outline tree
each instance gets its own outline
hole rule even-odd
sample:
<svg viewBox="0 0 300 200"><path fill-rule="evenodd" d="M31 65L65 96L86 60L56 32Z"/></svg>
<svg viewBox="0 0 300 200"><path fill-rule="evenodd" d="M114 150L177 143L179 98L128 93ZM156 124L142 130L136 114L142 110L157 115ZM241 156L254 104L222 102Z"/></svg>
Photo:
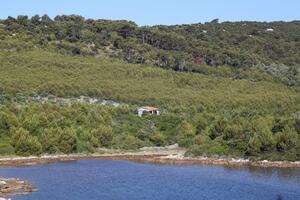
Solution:
<svg viewBox="0 0 300 200"><path fill-rule="evenodd" d="M214 24L218 24L219 23L219 19L217 18L215 19L213 19L210 23Z"/></svg>
<svg viewBox="0 0 300 200"><path fill-rule="evenodd" d="M39 25L41 22L41 17L39 15L36 15L32 16L31 20L30 20L32 24L37 25Z"/></svg>
<svg viewBox="0 0 300 200"><path fill-rule="evenodd" d="M19 15L17 18L17 23L21 25L26 27L27 26L29 25L29 21L28 16L24 15Z"/></svg>
<svg viewBox="0 0 300 200"><path fill-rule="evenodd" d="M47 15L43 15L41 18L41 22L44 26L48 26L53 22L51 18Z"/></svg>
<svg viewBox="0 0 300 200"><path fill-rule="evenodd" d="M120 35L124 38L126 39L126 38L130 36L131 32L134 31L135 27L136 29L136 25L134 24L125 24L119 31Z"/></svg>

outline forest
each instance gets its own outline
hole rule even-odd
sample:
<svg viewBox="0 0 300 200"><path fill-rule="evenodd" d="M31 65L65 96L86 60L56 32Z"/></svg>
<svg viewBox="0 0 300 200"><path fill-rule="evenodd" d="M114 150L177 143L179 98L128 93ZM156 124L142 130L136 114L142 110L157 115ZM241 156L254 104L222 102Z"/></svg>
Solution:
<svg viewBox="0 0 300 200"><path fill-rule="evenodd" d="M134 22L84 19L80 16L58 16L52 19L46 15L30 17L22 16L0 20L0 155L20 155L24 156L45 154L95 152L100 148L125 149L134 150L147 146L162 146L176 143L187 149L187 156L216 156L276 160L300 160L300 154L300 22L226 22L220 23L216 20L203 24L143 27L137 26ZM36 95L70 98L84 96L111 100L122 103L120 107L83 104L61 105L54 103L25 102L22 97ZM137 107L146 105L159 106L162 110L162 116L137 117L136 112Z"/></svg>
<svg viewBox="0 0 300 200"><path fill-rule="evenodd" d="M292 86L299 85L300 43L300 21L267 23L263 22L227 22L219 23L218 19L202 24L165 26L161 25L149 27L139 27L133 22L122 20L117 21L88 19L75 15L65 15L57 16L53 19L46 15L41 16L36 15L30 18L26 16L10 17L0 22L5 32L9 35L30 42L28 48L34 47L58 50L63 53L74 55L83 55L106 56L123 60L129 63L154 65L166 69L193 72L209 75L234 78L234 79L265 80L268 75L275 80Z"/></svg>

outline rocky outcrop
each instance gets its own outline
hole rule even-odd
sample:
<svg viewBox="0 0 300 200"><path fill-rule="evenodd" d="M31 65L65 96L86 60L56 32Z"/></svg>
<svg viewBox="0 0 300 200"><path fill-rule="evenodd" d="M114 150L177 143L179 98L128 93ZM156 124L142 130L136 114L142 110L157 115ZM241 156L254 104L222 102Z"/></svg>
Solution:
<svg viewBox="0 0 300 200"><path fill-rule="evenodd" d="M36 189L32 184L27 181L11 178L11 179L4 178L0 178L0 200L5 200L5 198L10 197L17 195L22 195L37 191L37 187Z"/></svg>

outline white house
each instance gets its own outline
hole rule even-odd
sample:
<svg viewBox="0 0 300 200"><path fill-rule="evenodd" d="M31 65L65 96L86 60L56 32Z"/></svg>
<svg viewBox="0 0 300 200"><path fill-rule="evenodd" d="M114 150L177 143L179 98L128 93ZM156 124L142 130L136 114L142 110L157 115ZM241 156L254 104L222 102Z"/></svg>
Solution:
<svg viewBox="0 0 300 200"><path fill-rule="evenodd" d="M156 107L147 106L145 107L138 108L138 116L141 117L146 114L153 115L160 115L160 109Z"/></svg>

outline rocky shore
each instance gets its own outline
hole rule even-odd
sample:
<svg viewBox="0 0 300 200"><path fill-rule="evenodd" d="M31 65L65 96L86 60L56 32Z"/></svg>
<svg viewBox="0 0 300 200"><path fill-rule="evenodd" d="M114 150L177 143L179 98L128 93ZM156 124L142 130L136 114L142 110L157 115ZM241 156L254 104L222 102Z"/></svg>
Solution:
<svg viewBox="0 0 300 200"><path fill-rule="evenodd" d="M144 159L144 161L160 164L200 164L213 165L234 166L247 166L251 167L270 168L300 168L300 163L299 161L295 162L283 161L269 161L265 160L259 161L255 161L247 159L224 158L220 158L200 157L185 157L182 155L168 155L166 156L162 156L148 159Z"/></svg>
<svg viewBox="0 0 300 200"><path fill-rule="evenodd" d="M6 198L7 198L18 195L24 195L33 192L37 191L37 190L32 184L27 181L25 181L13 178L0 178L0 200L6 200Z"/></svg>
<svg viewBox="0 0 300 200"><path fill-rule="evenodd" d="M185 157L183 149L146 149L138 151L130 152L118 152L114 151L112 152L108 151L100 154L83 154L61 155L46 155L38 157L33 156L29 157L0 158L0 166L20 166L41 164L45 164L57 162L64 162L80 160L127 160L131 161L152 163L161 164L198 164L215 165L238 166L246 166L268 168L300 168L300 162L276 161L256 161L245 159L223 158L195 157Z"/></svg>

